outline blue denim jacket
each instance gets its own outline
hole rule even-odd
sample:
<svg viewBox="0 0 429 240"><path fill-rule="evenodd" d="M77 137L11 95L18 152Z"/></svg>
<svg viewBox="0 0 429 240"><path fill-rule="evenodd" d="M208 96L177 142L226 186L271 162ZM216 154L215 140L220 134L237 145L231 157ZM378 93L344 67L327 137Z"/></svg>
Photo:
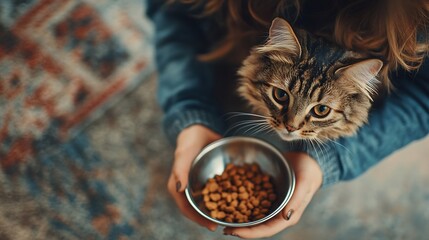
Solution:
<svg viewBox="0 0 429 240"><path fill-rule="evenodd" d="M164 129L171 142L175 142L178 134L185 128L194 124L202 124L219 133L223 133L224 124L220 114L220 110L215 101L213 95L214 78L213 67L210 63L201 62L196 59L196 55L206 52L209 44L210 25L203 19L194 18L193 14L198 13L198 8L194 9L178 4L167 7L158 0L148 1L147 14L154 21L155 33L156 62L159 74L158 99L165 113L164 122ZM368 124L364 125L354 136L339 139L336 143L328 143L323 146L323 154L318 154L316 149L302 144L294 146L290 150L304 151L318 161L323 172L323 185L327 186L342 180L352 179L358 176L390 154L410 143L426 136L429 132L429 63L427 60L417 72L409 73L399 71L391 74L396 90L386 98L382 106L371 111Z"/></svg>

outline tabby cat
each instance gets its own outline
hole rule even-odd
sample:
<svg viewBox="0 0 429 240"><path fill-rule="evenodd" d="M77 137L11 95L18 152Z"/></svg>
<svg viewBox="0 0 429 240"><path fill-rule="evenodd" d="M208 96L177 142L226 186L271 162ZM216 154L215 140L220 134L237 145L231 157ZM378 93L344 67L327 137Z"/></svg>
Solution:
<svg viewBox="0 0 429 240"><path fill-rule="evenodd" d="M319 140L323 141L353 134L366 122L378 84L377 76L384 64L381 60L368 57L355 52L346 50L302 30L294 31L287 21L277 18L274 19L270 28L268 41L264 45L255 47L244 61L238 73L240 77L239 94L244 97L257 112L266 117L268 123L278 134L282 139L288 141L300 139Z"/></svg>

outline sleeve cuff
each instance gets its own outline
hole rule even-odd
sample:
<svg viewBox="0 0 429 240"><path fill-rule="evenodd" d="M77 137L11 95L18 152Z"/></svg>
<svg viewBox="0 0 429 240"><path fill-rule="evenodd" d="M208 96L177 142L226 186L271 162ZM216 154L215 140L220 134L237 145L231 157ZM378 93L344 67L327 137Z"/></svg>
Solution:
<svg viewBox="0 0 429 240"><path fill-rule="evenodd" d="M182 130L192 125L199 124L203 125L222 135L224 127L222 122L220 118L216 115L212 113L203 110L195 109L186 110L173 113L175 114L170 114L164 118L163 124L164 130L167 136L167 137L171 144L175 145L177 137Z"/></svg>

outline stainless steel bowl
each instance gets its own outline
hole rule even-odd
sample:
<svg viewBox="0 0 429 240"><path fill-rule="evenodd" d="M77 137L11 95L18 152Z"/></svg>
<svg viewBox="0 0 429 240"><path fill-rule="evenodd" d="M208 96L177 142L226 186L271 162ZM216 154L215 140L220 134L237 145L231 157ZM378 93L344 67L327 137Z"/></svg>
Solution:
<svg viewBox="0 0 429 240"><path fill-rule="evenodd" d="M266 221L274 216L282 210L291 198L295 187L295 177L293 171L284 157L277 149L270 144L256 138L244 137L229 137L217 141L205 147L199 154L193 162L189 175L189 181L185 193L188 200L195 210L204 217L223 226L236 227L244 227L259 224ZM221 174L228 163L232 163L236 165L241 165L245 163L258 163L263 172L272 176L273 178L277 199L272 205L271 210L264 218L254 221L242 223L230 223L218 220L211 217L209 211L205 208L201 192L208 179Z"/></svg>

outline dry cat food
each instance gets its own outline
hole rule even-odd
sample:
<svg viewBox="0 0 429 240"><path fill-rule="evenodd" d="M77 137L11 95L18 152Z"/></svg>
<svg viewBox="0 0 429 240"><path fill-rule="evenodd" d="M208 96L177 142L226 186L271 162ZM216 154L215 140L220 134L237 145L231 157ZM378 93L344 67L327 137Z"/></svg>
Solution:
<svg viewBox="0 0 429 240"><path fill-rule="evenodd" d="M208 180L202 191L205 206L210 212L211 217L220 220L231 223L240 223L254 221L265 217L268 213L272 204L276 199L273 184L270 176L262 172L258 164L245 164L241 166L230 164L227 165L224 171L221 175L216 175Z"/></svg>

